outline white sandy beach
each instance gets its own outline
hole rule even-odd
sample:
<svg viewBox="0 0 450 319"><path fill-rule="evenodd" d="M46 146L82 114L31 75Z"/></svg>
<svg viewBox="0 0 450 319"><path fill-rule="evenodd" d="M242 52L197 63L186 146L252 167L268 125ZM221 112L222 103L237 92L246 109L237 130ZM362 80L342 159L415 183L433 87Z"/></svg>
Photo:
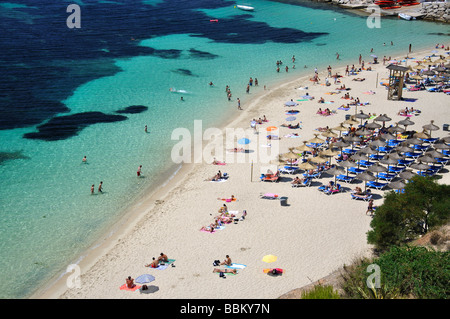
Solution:
<svg viewBox="0 0 450 319"><path fill-rule="evenodd" d="M294 176L285 174L279 183L261 182L259 177L268 164L255 162L251 181L251 162L218 166L204 163L185 165L172 181L157 193L148 196L131 208L123 227L112 236L97 244L80 263L81 277L81 288L68 288L66 284L72 273L66 274L54 285L34 296L36 298L110 298L114 299L137 298L194 298L217 299L276 298L289 291L309 284L327 275L345 264L349 264L357 257L370 255L371 246L367 244L366 233L370 228L371 217L366 215L367 202L351 200L350 190L361 183L343 184L346 191L328 196L317 190L317 186L324 184L335 177L325 174L310 187L292 188L290 182ZM286 153L290 147L297 146L319 134L318 127L335 127L345 120L345 114L356 114L354 105L349 111L338 110L339 105L348 103L340 98L344 93L333 95L324 94L339 87L330 78L331 86L313 85L309 78L315 72L312 68L310 76L264 90L262 84L251 89L251 102L242 104L243 110L227 127L250 129L250 120L264 116L270 121L258 126L262 135L268 126L279 126L286 121L286 111L294 108L300 111L294 124L301 120L302 129L294 130L282 127L275 134L281 136L279 153ZM449 95L424 91L410 92L404 90L403 97L419 99L414 102L388 101L386 88L378 83L388 77L387 64L371 65L373 70L341 78L341 82L350 88L349 95L371 104L357 107L365 113L388 114L392 119L386 126L406 118L396 114L399 110L411 106L422 111L420 115L410 118L416 123L410 128L422 132L422 126L433 120L440 130L433 132L433 137L443 137L449 134L441 129L450 120ZM201 227L209 225L224 202L217 198L228 198L233 194L238 201L226 203L229 211L248 211L247 219L226 225L225 229L210 233L199 231ZM134 278L146 273L155 276L156 280L150 283L152 293L145 294L135 291L119 290L129 275ZM228 253L233 262L248 266L236 275L228 275L223 279L213 272L213 261L218 259L222 261ZM175 261L175 266L163 270L143 267L162 252ZM260 199L260 193L274 193L287 197L288 206L281 206L279 200ZM316 99L305 101L294 107L284 107L286 101L298 99L307 92ZM230 175L226 182L205 182L219 170ZM286 272L281 276L273 277L263 273L263 268L282 267ZM262 144L257 139L258 135L251 133L248 149L255 150ZM329 116L316 115L318 107L336 110L336 114ZM277 261L268 265L261 258L269 254L277 255ZM374 190L376 206L381 204L383 191ZM409 57L422 58L435 48L425 52L413 53ZM319 76L324 84L327 70L320 70ZM442 183L449 183L449 173L443 173ZM299 133L299 138L284 138L289 133ZM320 97L333 104L317 104ZM333 73L344 75L344 69L333 69ZM351 80L358 77L366 79L361 82ZM372 95L362 93L370 90L377 93ZM408 65L415 65L414 60L408 60ZM298 90L306 85L309 90ZM444 54L444 49L437 54Z"/></svg>

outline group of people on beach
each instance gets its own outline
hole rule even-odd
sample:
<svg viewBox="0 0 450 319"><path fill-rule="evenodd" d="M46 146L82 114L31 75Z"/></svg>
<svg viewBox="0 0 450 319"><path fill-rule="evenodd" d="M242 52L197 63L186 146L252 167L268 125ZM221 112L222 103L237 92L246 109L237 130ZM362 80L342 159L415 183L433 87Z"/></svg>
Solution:
<svg viewBox="0 0 450 319"><path fill-rule="evenodd" d="M246 218L247 214L247 210L243 210L242 216L239 218L234 214L229 212L226 204L223 204L220 208L218 212L218 215L215 216L213 222L208 226L203 226L199 229L202 231L210 232L212 233L216 229L220 227L238 220L242 221ZM232 202L234 198L233 194L229 201Z"/></svg>
<svg viewBox="0 0 450 319"><path fill-rule="evenodd" d="M153 257L151 263L145 265L145 267L158 268L159 265L169 261L167 255L163 253L160 253L160 256L157 258Z"/></svg>

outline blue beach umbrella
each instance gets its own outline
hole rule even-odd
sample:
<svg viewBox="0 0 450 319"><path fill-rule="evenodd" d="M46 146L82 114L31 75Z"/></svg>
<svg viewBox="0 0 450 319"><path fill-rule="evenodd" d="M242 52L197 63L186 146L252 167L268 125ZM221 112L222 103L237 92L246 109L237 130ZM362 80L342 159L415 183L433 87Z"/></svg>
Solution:
<svg viewBox="0 0 450 319"><path fill-rule="evenodd" d="M155 280L155 277L149 274L143 274L136 278L136 283L140 283L142 284L151 282Z"/></svg>
<svg viewBox="0 0 450 319"><path fill-rule="evenodd" d="M296 117L292 116L288 117L287 116L286 121L292 121L296 120Z"/></svg>
<svg viewBox="0 0 450 319"><path fill-rule="evenodd" d="M295 102L293 101L289 101L284 104L287 106L294 106L299 105Z"/></svg>
<svg viewBox="0 0 450 319"><path fill-rule="evenodd" d="M246 138L242 138L238 140L238 144L245 145L245 144L249 144L250 142L250 140Z"/></svg>

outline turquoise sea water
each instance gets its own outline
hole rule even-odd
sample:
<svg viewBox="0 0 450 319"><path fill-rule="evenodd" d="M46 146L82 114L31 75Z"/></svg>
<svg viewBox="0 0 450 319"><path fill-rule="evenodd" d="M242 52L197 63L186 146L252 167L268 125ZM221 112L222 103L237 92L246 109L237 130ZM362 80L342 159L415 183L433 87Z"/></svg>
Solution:
<svg viewBox="0 0 450 319"><path fill-rule="evenodd" d="M413 50L429 48L443 40L439 33L448 32L448 26L421 21L412 22L396 19L382 19L381 29L368 29L365 17L349 14L337 8L324 10L261 0L247 1L257 9L252 13L236 10L234 1L216 1L209 8L200 0L197 9L192 0L190 10L198 12L205 29L203 34L190 32L193 28L148 38L133 37L126 23L122 26L124 37L143 47L161 50L169 55L131 53L126 57L111 58L112 48L105 44L95 62L95 70L102 70L105 74L81 83L59 100L68 111L58 115L72 115L99 112L110 114L129 106L139 105L149 107L145 112L126 115L125 121L88 125L76 135L57 140L29 139L23 135L37 131L36 127L50 120L52 115L34 124L0 130L0 152L10 154L1 156L0 167L0 298L25 298L53 275L64 272L67 265L77 261L96 239L110 231L111 227L123 214L125 208L142 197L145 188L161 186L158 178L164 171L175 172L178 167L170 161L171 148L177 142L171 140L171 131L179 126L192 129L194 120L203 119L203 127L217 126L236 112L236 97L241 99L243 107L263 85L272 87L284 80L313 72L314 67L323 69L330 64L336 68L336 51L340 54L340 64L356 63L360 52L368 62L371 47L379 57L406 53L409 44L413 43ZM25 12L22 5L12 3L0 6L0 15L27 25L32 38L37 22L33 19L43 14L44 2L37 1ZM178 23L177 1L147 1L138 4L146 6L167 6L169 11L166 24ZM244 93L249 77L258 78L260 88L252 88L249 94ZM74 75L87 74L94 64L81 62ZM57 66L69 63L70 57L59 57L46 63ZM79 1L84 13L83 5L108 6L108 1ZM275 71L277 59L290 67L289 73ZM232 102L226 100L225 85L230 85L233 95ZM138 165L143 165L143 178L135 177ZM3 35L4 46L18 46ZM127 15L126 22L134 12L115 12L116 16ZM97 195L99 181L103 181L104 193ZM211 29L222 27L231 31L217 31L217 39ZM181 94L169 92L169 88L188 91ZM291 30L300 30L307 33L303 38ZM295 54L296 70L292 69L291 58ZM26 68L29 61L25 59L19 69ZM95 195L90 194L91 184L95 184ZM90 28L88 21L83 23L82 28ZM144 134L145 124L150 133ZM81 162L86 154L87 164ZM83 53L92 49L85 46ZM216 18L220 22L208 22ZM214 87L207 85L212 80Z"/></svg>

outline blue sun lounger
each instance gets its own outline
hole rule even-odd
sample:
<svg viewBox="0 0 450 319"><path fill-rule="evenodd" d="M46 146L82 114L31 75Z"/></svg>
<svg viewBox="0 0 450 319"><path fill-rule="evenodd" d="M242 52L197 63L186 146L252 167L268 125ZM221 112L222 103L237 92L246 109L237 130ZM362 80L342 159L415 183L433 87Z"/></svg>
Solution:
<svg viewBox="0 0 450 319"><path fill-rule="evenodd" d="M339 181L349 183L350 183L356 178L353 176L349 176L341 174L341 175L336 176L336 180Z"/></svg>
<svg viewBox="0 0 450 319"><path fill-rule="evenodd" d="M378 182L372 181L368 181L366 184L367 187L374 188L378 190L382 190L386 185L387 187L387 183Z"/></svg>

